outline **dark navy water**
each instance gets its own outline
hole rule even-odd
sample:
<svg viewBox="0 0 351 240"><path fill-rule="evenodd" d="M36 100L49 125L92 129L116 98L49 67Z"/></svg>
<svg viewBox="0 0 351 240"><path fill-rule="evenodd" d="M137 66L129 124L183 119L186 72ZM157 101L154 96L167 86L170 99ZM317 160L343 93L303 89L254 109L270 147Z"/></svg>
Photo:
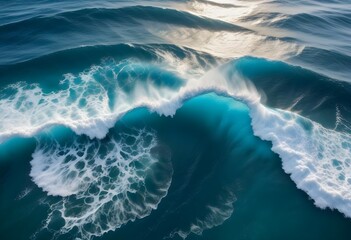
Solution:
<svg viewBox="0 0 351 240"><path fill-rule="evenodd" d="M83 1L45 1L0 1L0 239L290 239L351 239L351 78L351 1L239 1Z"/></svg>

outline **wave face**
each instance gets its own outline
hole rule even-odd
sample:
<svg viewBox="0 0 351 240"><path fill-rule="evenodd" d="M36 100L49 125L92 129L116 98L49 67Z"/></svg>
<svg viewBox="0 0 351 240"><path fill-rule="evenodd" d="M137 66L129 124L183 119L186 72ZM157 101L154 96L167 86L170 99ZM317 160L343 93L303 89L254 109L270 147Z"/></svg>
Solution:
<svg viewBox="0 0 351 240"><path fill-rule="evenodd" d="M81 3L70 1L57 2L43 1L33 3L9 2L0 11L0 50L3 54L0 63L0 191L1 231L6 239L246 239L274 239L288 236L292 239L349 239L351 211L351 101L350 69L351 59L350 30L350 2L330 1L289 3L285 1L195 1L88 1Z"/></svg>

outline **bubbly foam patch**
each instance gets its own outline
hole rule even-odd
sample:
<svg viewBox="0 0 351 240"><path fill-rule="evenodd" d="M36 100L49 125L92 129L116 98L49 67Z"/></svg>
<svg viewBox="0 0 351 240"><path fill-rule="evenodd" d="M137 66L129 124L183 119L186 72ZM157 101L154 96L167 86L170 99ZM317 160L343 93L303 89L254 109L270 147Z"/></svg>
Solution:
<svg viewBox="0 0 351 240"><path fill-rule="evenodd" d="M136 130L132 133L125 133L103 140L90 140L85 137L78 137L74 139L72 144L53 142L39 145L33 154L32 167L30 175L35 183L50 195L61 196L57 202L50 204L51 211L46 221L44 228L54 230L58 234L77 231L77 238L90 239L94 236L100 236L109 231L114 230L131 221L149 215L167 193L173 172L170 159L157 154L157 141L154 134L145 130Z"/></svg>
<svg viewBox="0 0 351 240"><path fill-rule="evenodd" d="M324 128L319 124L291 112L269 109L261 105L251 107L252 124L255 134L261 138L273 142L272 150L280 155L283 161L283 167L286 172L290 174L292 178L299 188L308 193L318 207L336 209L351 218L351 135Z"/></svg>
<svg viewBox="0 0 351 240"><path fill-rule="evenodd" d="M191 233L198 235L202 235L203 231L214 228L214 227L222 225L233 213L234 209L233 205L236 199L234 195L231 191L226 190L221 193L218 198L214 204L207 205L206 208L204 216L195 219L193 222L189 223L188 228L175 230L170 234L169 238L173 238L177 235L184 239L188 237Z"/></svg>
<svg viewBox="0 0 351 240"><path fill-rule="evenodd" d="M2 91L3 93L10 92L14 92L8 97L2 97L0 100L0 118L1 122L0 129L0 142L13 135L18 135L31 136L37 131L49 125L56 124L62 124L70 127L78 133L84 132L88 135L92 136L96 135L102 137L113 124L109 119L111 112L109 107L108 94L104 86L98 82L89 80L94 72L99 72L98 67L90 73L83 73L78 76L67 74L61 82L60 86L62 90L55 92L50 92L46 93L38 84L27 84L22 82L9 86Z"/></svg>
<svg viewBox="0 0 351 240"><path fill-rule="evenodd" d="M142 63L134 59L129 59L117 62L112 59L104 59L102 63L75 75L67 73L55 90L44 89L38 84L31 84L20 82L6 87L0 91L0 143L15 135L32 136L42 129L54 125L63 125L69 127L78 134L84 134L92 138L103 138L108 131L123 114L138 107L154 104L163 99L167 99L182 84L182 80L176 74L163 69L166 64L156 63L152 64ZM170 54L166 57L171 60Z"/></svg>

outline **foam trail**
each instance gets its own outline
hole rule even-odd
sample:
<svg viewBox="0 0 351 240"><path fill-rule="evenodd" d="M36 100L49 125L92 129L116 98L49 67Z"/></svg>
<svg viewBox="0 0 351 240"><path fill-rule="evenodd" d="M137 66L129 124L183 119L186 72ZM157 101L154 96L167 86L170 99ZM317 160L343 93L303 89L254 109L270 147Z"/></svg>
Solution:
<svg viewBox="0 0 351 240"><path fill-rule="evenodd" d="M217 202L212 204L207 205L204 216L195 219L193 222L189 223L189 226L185 229L179 229L175 230L170 234L169 238L172 239L177 235L185 240L191 233L198 235L202 235L203 231L214 228L214 227L222 225L228 218L230 218L233 213L234 209L233 205L236 199L233 193L227 190L221 193L218 197Z"/></svg>
<svg viewBox="0 0 351 240"><path fill-rule="evenodd" d="M131 133L123 133L102 142L98 140L90 140L85 137L75 137L72 144L42 141L46 144L39 144L32 156L33 160L31 162L32 167L30 175L35 183L50 195L61 196L59 201L49 205L51 210L44 227L48 229L56 228L62 218L64 222L59 228L56 234L63 234L78 228L77 238L90 239L94 236L98 236L115 229L130 221L147 216L155 209L161 200L167 194L173 171L169 157L158 155L156 150L157 146L157 141L153 132L142 130L135 130ZM158 173L162 172L162 176Z"/></svg>

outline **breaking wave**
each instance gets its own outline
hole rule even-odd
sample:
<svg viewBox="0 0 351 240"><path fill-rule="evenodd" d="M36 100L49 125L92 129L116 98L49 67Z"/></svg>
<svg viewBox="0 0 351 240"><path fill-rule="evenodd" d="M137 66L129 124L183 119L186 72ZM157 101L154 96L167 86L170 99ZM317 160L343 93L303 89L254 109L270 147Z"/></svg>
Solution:
<svg viewBox="0 0 351 240"><path fill-rule="evenodd" d="M92 138L103 139L119 118L125 113L141 107L145 107L162 115L169 116L176 114L176 110L181 107L184 101L205 93L212 92L238 100L244 103L249 107L254 133L262 139L271 141L273 145L272 150L281 156L284 170L289 173L299 188L307 192L314 200L316 205L322 208L328 207L337 209L347 216L351 216L350 208L351 198L349 193L351 186L351 179L348 173L350 168L349 159L351 139L349 134L326 128L321 125L295 113L275 108L270 108L261 103L261 97L255 86L236 69L237 61L229 62L209 71L205 71L199 63L195 68L193 63L190 72L187 58L180 59L171 54L159 53L159 59L163 59L162 68L155 62L154 64L128 60L118 62L105 60L101 65L95 66L77 75L66 74L64 79L60 84L61 90L54 92L46 92L38 85L27 85L23 83L9 86L6 90L11 89L11 94L1 98L0 105L2 114L1 137L2 141L14 135L31 136L41 130L53 125L64 125L69 127L79 135L83 134ZM77 185L70 185L71 180L67 180L65 192L57 193L65 196L74 193L82 187ZM52 194L49 188L58 189L47 179L46 184L40 183L38 175L34 179L40 187ZM75 159L80 157L76 153L72 154L68 151L60 157L56 150L45 157L56 156L62 160L69 156ZM66 167L60 166L66 175L65 179L76 176L78 172L67 172ZM52 183L61 183L57 179L53 178ZM82 182L83 187L88 184ZM40 151L34 155L35 160L37 155Z"/></svg>

